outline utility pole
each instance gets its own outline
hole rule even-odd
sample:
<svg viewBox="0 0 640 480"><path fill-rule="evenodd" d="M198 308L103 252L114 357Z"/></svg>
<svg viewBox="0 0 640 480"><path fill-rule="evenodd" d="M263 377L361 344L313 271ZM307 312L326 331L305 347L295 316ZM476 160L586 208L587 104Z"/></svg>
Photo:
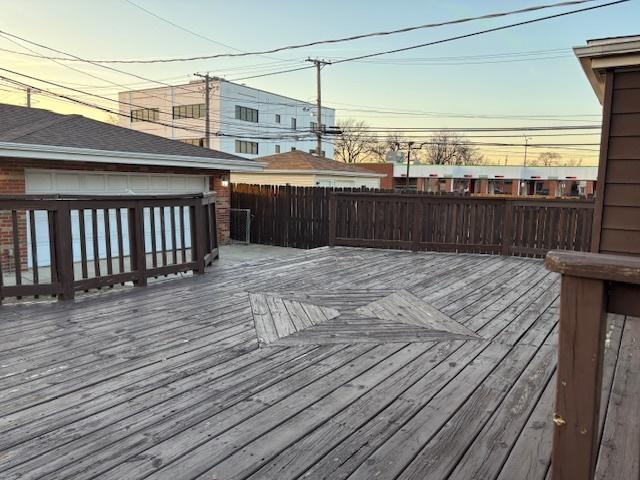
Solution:
<svg viewBox="0 0 640 480"><path fill-rule="evenodd" d="M317 139L316 150L316 155L320 157L322 154L322 115L321 108L322 110L321 95L321 70L324 65L332 64L331 62L325 60L308 58L305 60L314 64L316 68L317 80L317 113L316 118L317 122L316 127L316 135Z"/></svg>
<svg viewBox="0 0 640 480"><path fill-rule="evenodd" d="M406 189L409 190L410 186L410 160L411 148L414 143L413 141L409 141L408 144L407 160L406 169Z"/></svg>
<svg viewBox="0 0 640 480"><path fill-rule="evenodd" d="M199 77L204 78L205 82L205 148L211 148L211 141L210 118L210 85L211 77L208 72L205 74L194 74Z"/></svg>
<svg viewBox="0 0 640 480"><path fill-rule="evenodd" d="M525 136L525 140L524 155L524 166L528 165L527 164L527 154L528 142L530 139L530 138Z"/></svg>
<svg viewBox="0 0 640 480"><path fill-rule="evenodd" d="M31 108L31 92L32 94L31 88L28 87L26 90L26 103L27 108Z"/></svg>

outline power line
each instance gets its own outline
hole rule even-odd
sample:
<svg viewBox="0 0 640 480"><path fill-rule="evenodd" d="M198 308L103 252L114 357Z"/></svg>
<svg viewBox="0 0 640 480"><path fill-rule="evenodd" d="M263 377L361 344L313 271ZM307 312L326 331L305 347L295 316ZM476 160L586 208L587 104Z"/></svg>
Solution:
<svg viewBox="0 0 640 480"><path fill-rule="evenodd" d="M598 5L569 11L514 23L477 31L430 42L389 50L362 55L334 61L333 64L337 64L370 58L383 55L402 52L457 40L485 34L516 27L535 23L547 20L598 9L628 2L629 0L618 0Z"/></svg>
<svg viewBox="0 0 640 480"><path fill-rule="evenodd" d="M389 50L345 58L331 62L334 64L338 64L366 59L384 55L412 50L472 37L525 25L531 24L547 20L606 7L628 2L631 0L617 0L612 2L556 14L501 26L446 38L430 42ZM288 73L315 67L299 67L301 68L278 71L233 79L230 81L238 81Z"/></svg>
<svg viewBox="0 0 640 480"><path fill-rule="evenodd" d="M188 57L165 58L141 60L130 59L126 60L110 59L92 60L97 63L162 63L204 60L226 57L238 57L276 53L281 51L305 48L320 45L348 42L365 38L385 36L409 32L422 29L427 29L450 25L467 23L473 21L490 19L552 8L556 8L593 2L597 0L574 0L533 6L515 10L491 13L473 17L469 17L440 22L406 27L399 29L362 34L332 39L321 40L300 44L289 45L266 50L234 53L225 53ZM164 21L184 30L183 28L146 10L144 11ZM129 0L125 0L141 9L143 9ZM185 30L194 35L193 31Z"/></svg>
<svg viewBox="0 0 640 480"><path fill-rule="evenodd" d="M594 130L598 128L590 125L559 125L555 126L528 126L506 127L472 127L450 128L439 128L425 127L421 128L411 127L370 127L363 129L369 134L378 133L404 133L416 135L418 133L461 132L517 132L564 131ZM22 76L29 79L56 86L61 86L53 82L48 81L12 70L0 67L0 71L6 72ZM138 108L145 108L135 104L112 99L98 94L89 94L87 95L123 105L132 106ZM177 124L175 123L165 125L184 130L201 131L192 129L187 125ZM68 90L79 93L86 93L79 89L68 87L63 87ZM4 77L7 80L26 85L26 84ZM298 136L298 133L292 133L288 135ZM305 130L301 130L301 134L307 134ZM48 91L48 93L55 94L55 92ZM72 97L66 97L75 100L78 100ZM221 120L220 124L225 124ZM231 126L238 127L236 124Z"/></svg>
<svg viewBox="0 0 640 480"><path fill-rule="evenodd" d="M176 28L209 42L235 51L241 53L246 53L244 51L205 36L176 23L149 10L134 2L130 0L123 0L127 3L151 16ZM265 55L265 58L271 58L281 60L277 57L269 57Z"/></svg>
<svg viewBox="0 0 640 480"><path fill-rule="evenodd" d="M226 137L243 138L265 140L284 140L289 138L294 139L311 139L315 136L307 132L292 133L288 135L273 136L241 135L233 133L225 133L218 131L213 135ZM41 88L36 89L41 93L65 99L71 102L112 114L126 118L130 118L130 116L103 106L88 102L82 101L70 96L49 91ZM27 88L37 88L32 85L2 76L0 76L1 80L9 81ZM159 125L167 127L175 127L175 125L159 121L151 120L145 120L145 122ZM200 134L204 134L203 130L181 126L177 129L194 132Z"/></svg>

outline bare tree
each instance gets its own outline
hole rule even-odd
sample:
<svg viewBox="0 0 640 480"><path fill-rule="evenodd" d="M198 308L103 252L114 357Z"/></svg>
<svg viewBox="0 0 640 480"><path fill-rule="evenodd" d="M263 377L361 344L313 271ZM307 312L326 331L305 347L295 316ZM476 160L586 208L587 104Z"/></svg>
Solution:
<svg viewBox="0 0 640 480"><path fill-rule="evenodd" d="M560 158L561 158L560 154L553 152L543 152L539 154L537 159L532 160L530 164L533 166L552 166L559 163Z"/></svg>
<svg viewBox="0 0 640 480"><path fill-rule="evenodd" d="M481 165L485 163L484 156L480 154L477 148L472 145L466 137L453 132L443 131L435 134L426 142L423 145L426 161L431 164L448 165Z"/></svg>
<svg viewBox="0 0 640 480"><path fill-rule="evenodd" d="M384 162L388 161L388 156L389 152L399 151L402 143L406 141L403 134L399 132L393 132L383 137L372 138L369 151L370 157L379 162Z"/></svg>
<svg viewBox="0 0 640 480"><path fill-rule="evenodd" d="M341 133L337 135L335 143L335 159L347 163L354 163L362 161L372 154L372 146L375 142L368 130L368 126L365 122L352 119L346 119L337 123L337 128Z"/></svg>
<svg viewBox="0 0 640 480"><path fill-rule="evenodd" d="M565 166L581 166L583 161L583 159L581 158L572 158L567 160L566 160L562 163L564 167Z"/></svg>

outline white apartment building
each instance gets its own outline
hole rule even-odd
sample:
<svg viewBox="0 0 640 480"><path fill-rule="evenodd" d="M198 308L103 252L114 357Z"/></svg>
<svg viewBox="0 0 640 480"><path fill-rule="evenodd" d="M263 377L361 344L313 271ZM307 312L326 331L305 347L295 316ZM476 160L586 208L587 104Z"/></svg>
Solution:
<svg viewBox="0 0 640 480"><path fill-rule="evenodd" d="M317 124L315 104L272 93L227 81L215 77L210 83L210 110L211 148L224 152L250 158L297 150L315 153L316 143L315 133ZM201 146L205 146L205 80L198 80L186 84L120 92L120 126ZM327 128L335 126L335 109L322 108L322 124ZM323 143L324 157L333 158L333 145L327 141Z"/></svg>

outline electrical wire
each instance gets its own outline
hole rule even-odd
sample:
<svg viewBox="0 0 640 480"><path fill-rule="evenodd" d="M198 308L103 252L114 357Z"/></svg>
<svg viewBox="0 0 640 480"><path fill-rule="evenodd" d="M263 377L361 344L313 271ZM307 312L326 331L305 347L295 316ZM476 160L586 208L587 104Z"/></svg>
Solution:
<svg viewBox="0 0 640 480"><path fill-rule="evenodd" d="M363 39L365 38L386 36L409 32L422 29L427 29L450 25L466 23L479 20L484 20L532 12L545 9L556 8L593 2L598 0L573 0L540 5L508 11L491 13L472 17L467 17L441 22L417 25L393 30L374 32L332 39L314 41L301 44L294 44L266 50L234 53L225 53L188 57L164 58L140 60L131 59L125 60L111 59L91 60L97 63L136 63L141 64L179 62L202 60L206 60L225 57L240 57L276 53L281 51L305 48L320 45L340 43ZM134 5L141 8L129 0L125 0ZM163 21L168 21L154 14ZM621 0L617 3L630 0ZM180 27L175 24L170 23L174 26ZM189 33L195 34L191 30ZM227 48L232 48L225 44Z"/></svg>
<svg viewBox="0 0 640 480"><path fill-rule="evenodd" d="M370 58L383 55L392 54L444 43L508 29L520 26L527 25L543 21L598 9L629 2L631 0L617 0L611 2L564 12L500 26L446 38L430 42L389 50L351 57L344 59L333 61L332 65Z"/></svg>

